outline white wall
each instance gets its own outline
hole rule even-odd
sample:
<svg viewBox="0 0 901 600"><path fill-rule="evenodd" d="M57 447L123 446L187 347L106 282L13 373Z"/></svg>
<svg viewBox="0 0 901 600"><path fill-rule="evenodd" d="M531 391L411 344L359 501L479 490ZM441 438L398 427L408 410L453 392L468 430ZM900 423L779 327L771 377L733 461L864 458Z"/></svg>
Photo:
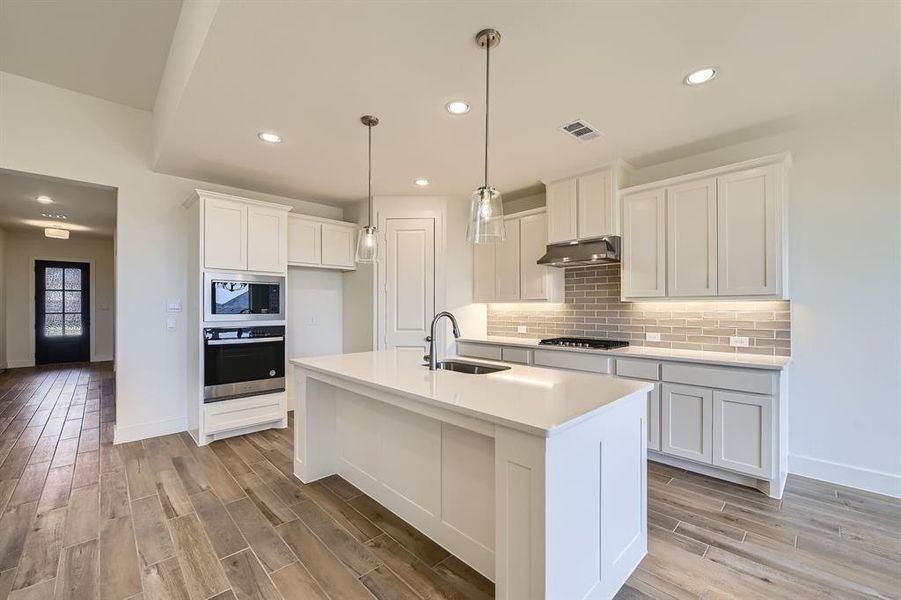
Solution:
<svg viewBox="0 0 901 600"><path fill-rule="evenodd" d="M369 351L373 349L373 283L374 269L372 265L358 264L355 271L348 272L343 275L343 351L347 353ZM361 226L367 223L367 200L345 208L345 220L356 223Z"/></svg>
<svg viewBox="0 0 901 600"><path fill-rule="evenodd" d="M39 233L7 231L5 237L5 277L4 284L6 299L6 354L9 367L34 366L34 260L65 260L91 263L90 277L92 285L90 292L92 333L91 346L91 361L112 361L114 352L115 312L114 258L112 238L105 238L82 236L75 233L67 240L48 239Z"/></svg>
<svg viewBox="0 0 901 600"><path fill-rule="evenodd" d="M795 473L901 496L901 259L901 127L897 104L887 107L875 106L778 134L638 170L635 184L778 152L791 151L795 164L789 172L789 275L792 304L792 364L790 370L790 470Z"/></svg>
<svg viewBox="0 0 901 600"><path fill-rule="evenodd" d="M342 336L343 281L341 272L291 267L288 276L287 301L288 329L289 335L287 353L289 358L335 354L341 354L343 345Z"/></svg>
<svg viewBox="0 0 901 600"><path fill-rule="evenodd" d="M546 193L539 193L504 201L504 214L512 214L546 206Z"/></svg>
<svg viewBox="0 0 901 600"><path fill-rule="evenodd" d="M186 387L186 334L182 317L175 330L166 330L166 303L169 298L185 300L187 243L184 233L186 213L181 203L198 187L294 205L297 212L341 219L342 209L154 173L148 168L151 143L152 114L9 74L0 72L0 167L9 169L118 187L116 304L119 308L116 336L117 386L117 441L122 441L184 429L184 391Z"/></svg>

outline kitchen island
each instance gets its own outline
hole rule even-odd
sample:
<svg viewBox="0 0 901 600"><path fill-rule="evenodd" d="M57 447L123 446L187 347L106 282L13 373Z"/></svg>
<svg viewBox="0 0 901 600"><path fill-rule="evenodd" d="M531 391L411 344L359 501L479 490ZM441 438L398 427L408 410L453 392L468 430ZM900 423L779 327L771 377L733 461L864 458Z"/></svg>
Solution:
<svg viewBox="0 0 901 600"><path fill-rule="evenodd" d="M511 600L538 599L611 598L646 554L646 403L652 384L600 375L518 365L496 373L475 375L449 371L428 371L416 352L391 350L292 360L295 396L295 476L307 483L337 473L495 582L497 598Z"/></svg>

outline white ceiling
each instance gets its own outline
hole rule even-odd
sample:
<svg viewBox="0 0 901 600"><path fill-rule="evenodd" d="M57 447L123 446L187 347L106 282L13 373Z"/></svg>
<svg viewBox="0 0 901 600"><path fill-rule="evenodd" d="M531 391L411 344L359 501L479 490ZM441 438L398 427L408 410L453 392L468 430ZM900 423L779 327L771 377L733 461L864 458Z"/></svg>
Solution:
<svg viewBox="0 0 901 600"><path fill-rule="evenodd" d="M181 6L181 0L126 0L108 1L86 0L3 0L0 4L0 69L51 84L145 110L152 110Z"/></svg>
<svg viewBox="0 0 901 600"><path fill-rule="evenodd" d="M40 233L46 227L56 227L70 230L72 237L83 235L107 237L113 237L116 224L116 207L117 193L115 189L75 181L52 178L0 169L0 229ZM50 196L54 201L48 205L37 203L36 198L42 195ZM67 216L66 220L43 217L42 213Z"/></svg>
<svg viewBox="0 0 901 600"><path fill-rule="evenodd" d="M161 140L158 170L311 200L346 201L366 196L366 133L358 118L367 112L382 118L374 133L374 193L466 194L481 184L484 54L473 42L474 33L488 25L500 30L504 39L492 56L491 181L504 193L614 159L639 157L789 116L836 107L886 93L898 81L898 13L890 3L786 2L582 2L578 3L440 2L229 2L220 6L166 139ZM606 133L601 139L583 143L564 136L557 127L574 118L584 118ZM718 65L721 75L709 85L689 89L681 83L686 72L703 65ZM455 97L472 101L473 109L465 118L448 115L443 106ZM268 147L255 138L262 128L282 133L284 144ZM433 184L423 191L412 184L414 177L429 177Z"/></svg>
<svg viewBox="0 0 901 600"><path fill-rule="evenodd" d="M471 38L487 25L501 30L504 39L492 56L491 182L505 194L621 157L641 164L660 158L676 147L696 148L709 139L735 139L774 124L892 98L899 86L899 10L896 2L634 2L376 1L364 2L222 2L202 42L202 48L160 139L155 169L172 174L315 201L339 203L362 198L366 192L366 132L358 117L371 112L383 122L374 131L374 194L469 194L482 180L484 55ZM76 3L90 6L98 22L126 19L152 23L129 29L141 47L118 43L119 63L133 63L137 72L167 49L142 50L154 29L158 38L172 16L150 18L147 2ZM136 96L135 73L125 73L120 83L83 61L76 68L78 82L100 94L106 84ZM575 118L585 119L603 131L604 137L587 143L570 139L557 130L560 125ZM686 72L703 65L719 66L720 76L708 85L689 89L681 83ZM100 44L94 22L87 36L65 33L63 40L76 56ZM62 50L56 36L44 37L47 47L22 50L18 62L28 65ZM473 110L463 118L446 114L445 103L458 97L472 102ZM31 16L29 30L38 32L43 21L59 24L66 10L55 5L56 16ZM272 147L259 142L255 134L264 128L280 132L285 142ZM433 185L418 189L412 181L427 176ZM2 36L19 27L8 18Z"/></svg>

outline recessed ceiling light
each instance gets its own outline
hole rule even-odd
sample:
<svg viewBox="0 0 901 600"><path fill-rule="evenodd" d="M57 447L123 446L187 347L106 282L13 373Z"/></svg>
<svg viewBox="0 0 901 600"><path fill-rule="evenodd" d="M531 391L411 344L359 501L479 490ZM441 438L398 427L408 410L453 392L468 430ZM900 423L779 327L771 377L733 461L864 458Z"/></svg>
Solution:
<svg viewBox="0 0 901 600"><path fill-rule="evenodd" d="M41 195L36 198L37 201L42 204L49 204L53 202L52 198L48 196L44 195Z"/></svg>
<svg viewBox="0 0 901 600"><path fill-rule="evenodd" d="M467 102L460 100L449 102L446 106L447 111L452 114L459 115L468 113L470 109L470 106Z"/></svg>
<svg viewBox="0 0 901 600"><path fill-rule="evenodd" d="M430 182L429 180L425 178L419 178L415 180L414 181L415 185L422 187L427 186L431 183Z"/></svg>
<svg viewBox="0 0 901 600"><path fill-rule="evenodd" d="M683 80L685 84L690 86L699 85L709 82L717 76L717 70L712 67L706 67L694 71L688 74Z"/></svg>
<svg viewBox="0 0 901 600"><path fill-rule="evenodd" d="M282 140L281 136L273 132L264 131L258 133L259 139L267 143L276 144L281 142Z"/></svg>

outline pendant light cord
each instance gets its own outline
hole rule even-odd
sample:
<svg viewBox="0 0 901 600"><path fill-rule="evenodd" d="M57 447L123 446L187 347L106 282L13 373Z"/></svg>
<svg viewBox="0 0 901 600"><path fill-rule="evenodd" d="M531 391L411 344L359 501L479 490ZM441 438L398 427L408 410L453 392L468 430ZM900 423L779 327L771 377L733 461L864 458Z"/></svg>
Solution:
<svg viewBox="0 0 901 600"><path fill-rule="evenodd" d="M367 125L368 131L368 226L371 227L372 219L372 206L373 202L372 193L372 124Z"/></svg>
<svg viewBox="0 0 901 600"><path fill-rule="evenodd" d="M488 188L488 174L489 122L489 107L490 103L489 99L490 85L490 56L491 40L490 37L486 40L486 98L485 127L484 178L484 186Z"/></svg>

